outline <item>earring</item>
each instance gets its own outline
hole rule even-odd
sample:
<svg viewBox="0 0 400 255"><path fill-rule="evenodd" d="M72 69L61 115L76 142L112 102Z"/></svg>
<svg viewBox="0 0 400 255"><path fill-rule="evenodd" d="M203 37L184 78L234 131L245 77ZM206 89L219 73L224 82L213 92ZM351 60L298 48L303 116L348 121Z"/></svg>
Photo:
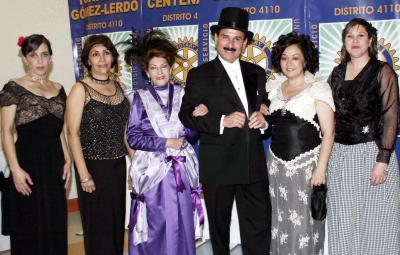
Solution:
<svg viewBox="0 0 400 255"><path fill-rule="evenodd" d="M153 85L153 83L149 75L148 77L147 84L149 84Z"/></svg>

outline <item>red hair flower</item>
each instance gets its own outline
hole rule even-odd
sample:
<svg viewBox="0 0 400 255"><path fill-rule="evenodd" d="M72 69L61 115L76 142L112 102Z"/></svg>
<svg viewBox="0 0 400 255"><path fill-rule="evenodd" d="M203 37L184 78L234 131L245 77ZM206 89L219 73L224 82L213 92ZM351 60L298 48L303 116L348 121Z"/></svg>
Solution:
<svg viewBox="0 0 400 255"><path fill-rule="evenodd" d="M22 45L26 38L25 36L20 36L18 39L17 45L20 47L22 47Z"/></svg>

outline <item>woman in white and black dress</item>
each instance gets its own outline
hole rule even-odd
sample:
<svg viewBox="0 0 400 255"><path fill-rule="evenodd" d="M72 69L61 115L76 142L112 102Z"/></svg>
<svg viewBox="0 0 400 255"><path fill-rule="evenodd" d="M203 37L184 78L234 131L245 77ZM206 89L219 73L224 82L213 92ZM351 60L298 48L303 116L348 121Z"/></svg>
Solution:
<svg viewBox="0 0 400 255"><path fill-rule="evenodd" d="M351 254L358 255L400 254L400 196L399 173L396 157L393 152L395 144L398 124L398 84L397 75L389 65L377 59L377 30L368 22L363 19L355 18L347 24L342 33L342 62L332 72L329 79L329 83L332 89L336 110L336 135L328 172L328 219L329 253L335 255Z"/></svg>
<svg viewBox="0 0 400 255"><path fill-rule="evenodd" d="M300 255L315 255L323 253L324 239L324 222L314 220L311 216L311 197L312 187L325 183L325 176L334 136L334 108L331 90L328 84L322 81L314 74L318 66L318 52L308 36L302 35L293 32L286 35L282 35L274 45L272 51L273 66L278 72L275 79L267 82L266 89L270 103L267 119L268 124L272 126L272 138L267 160L272 211L271 238L272 236L270 254L279 255L295 254Z"/></svg>

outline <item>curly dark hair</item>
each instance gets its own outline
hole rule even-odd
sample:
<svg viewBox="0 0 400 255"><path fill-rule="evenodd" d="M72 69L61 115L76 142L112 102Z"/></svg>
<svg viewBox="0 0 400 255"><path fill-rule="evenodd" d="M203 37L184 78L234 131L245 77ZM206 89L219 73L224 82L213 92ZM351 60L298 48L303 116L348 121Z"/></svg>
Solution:
<svg viewBox="0 0 400 255"><path fill-rule="evenodd" d="M96 45L102 45L106 48L111 52L113 58L111 66L111 68L113 68L117 65L119 55L117 50L109 37L105 35L99 35L92 35L87 38L84 43L84 45L81 56L81 60L83 64L89 71L91 70L91 66L89 64L89 54L91 49Z"/></svg>
<svg viewBox="0 0 400 255"><path fill-rule="evenodd" d="M50 55L52 55L52 50L50 41L43 35L41 34L34 34L27 36L24 40L21 46L21 52L24 57L26 57L30 52L34 52L35 51L39 48L41 44L45 44L48 48Z"/></svg>
<svg viewBox="0 0 400 255"><path fill-rule="evenodd" d="M280 64L281 58L286 48L292 45L297 45L302 52L306 63L305 70L303 71L308 71L313 74L315 73L319 66L319 53L315 45L311 41L308 35L299 34L296 32L292 32L285 35L281 35L278 40L273 44L272 51L272 65L274 69L278 72L282 72Z"/></svg>
<svg viewBox="0 0 400 255"><path fill-rule="evenodd" d="M130 65L134 62L140 65L142 72L144 72L148 69L149 61L154 57L158 57L165 58L171 67L176 61L180 62L181 58L178 54L178 49L168 38L162 31L158 30L148 30L142 38L135 32L132 33L132 39L129 43L132 45L125 53L125 62Z"/></svg>
<svg viewBox="0 0 400 255"><path fill-rule="evenodd" d="M355 18L348 22L342 32L342 42L341 57L342 61L346 61L346 62L350 60L350 55L345 48L345 40L346 36L350 30L351 29L356 26L360 25L364 27L368 34L368 38L372 38L371 43L368 49L369 55L370 57L374 57L377 58L378 52L377 34L377 30L376 28L372 26L372 24L364 19L360 18Z"/></svg>

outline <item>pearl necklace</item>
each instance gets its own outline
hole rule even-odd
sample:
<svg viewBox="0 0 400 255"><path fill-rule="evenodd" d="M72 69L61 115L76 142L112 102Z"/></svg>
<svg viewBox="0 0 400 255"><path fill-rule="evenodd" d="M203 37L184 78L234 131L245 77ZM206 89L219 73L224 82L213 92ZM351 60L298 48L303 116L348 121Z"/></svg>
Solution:
<svg viewBox="0 0 400 255"><path fill-rule="evenodd" d="M47 75L48 74L40 75L33 75L35 74L28 73L27 75L34 81L39 82L46 81L48 80Z"/></svg>

